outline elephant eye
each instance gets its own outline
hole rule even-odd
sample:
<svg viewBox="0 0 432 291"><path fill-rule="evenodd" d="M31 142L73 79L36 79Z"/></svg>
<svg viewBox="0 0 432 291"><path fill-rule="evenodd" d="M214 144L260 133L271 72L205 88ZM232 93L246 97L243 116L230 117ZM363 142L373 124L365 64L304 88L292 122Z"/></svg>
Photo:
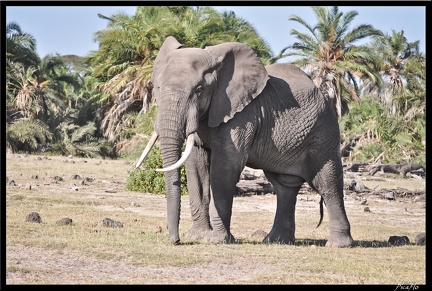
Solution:
<svg viewBox="0 0 432 291"><path fill-rule="evenodd" d="M202 93L203 89L201 85L197 86L196 90L196 94L199 95Z"/></svg>

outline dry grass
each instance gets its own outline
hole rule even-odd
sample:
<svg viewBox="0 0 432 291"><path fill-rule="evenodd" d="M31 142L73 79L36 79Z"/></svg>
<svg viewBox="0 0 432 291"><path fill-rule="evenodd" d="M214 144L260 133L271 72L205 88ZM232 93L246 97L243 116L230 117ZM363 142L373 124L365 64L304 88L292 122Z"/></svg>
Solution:
<svg viewBox="0 0 432 291"><path fill-rule="evenodd" d="M328 216L325 212L323 224L316 228L319 217L319 196L314 193L302 194L298 197L296 216L296 245L261 245L261 238L250 236L257 230L269 231L273 221L276 200L274 195L263 195L234 198L232 232L237 239L237 243L214 245L186 240L183 235L181 245L175 246L169 243L166 227L165 200L164 196L126 191L124 186L128 172L132 167L135 161L87 159L15 155L7 154L7 175L9 181L14 180L16 186L6 185L6 284L393 284L426 284L426 258L425 247L412 244L404 246L388 246L387 241L390 235L406 235L413 242L416 235L425 231L425 211L424 202L414 202L409 198L390 201L374 197L368 197L368 206L372 212L364 212L364 206L352 197L347 197L346 206L356 246L344 249L323 248L328 232ZM188 230L191 224L187 195L183 200L180 225L182 234ZM400 183L415 189L424 189L424 181L414 180L386 179L391 182L379 187L390 188ZM108 228L103 225L102 220L107 217L123 223L123 228ZM25 222L26 215L34 211L41 215L42 224ZM55 221L67 217L73 220L72 225L60 226ZM63 181L54 180L55 176L63 177ZM87 177L95 178L93 182L86 181ZM73 179L72 175L79 175L80 179ZM366 180L365 186L371 187ZM32 179L35 174L39 179Z"/></svg>

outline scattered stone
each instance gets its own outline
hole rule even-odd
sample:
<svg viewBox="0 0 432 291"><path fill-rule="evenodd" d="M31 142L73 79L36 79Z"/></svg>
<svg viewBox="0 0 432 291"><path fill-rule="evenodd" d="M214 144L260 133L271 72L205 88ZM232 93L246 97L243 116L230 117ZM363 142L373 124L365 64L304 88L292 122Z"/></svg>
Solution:
<svg viewBox="0 0 432 291"><path fill-rule="evenodd" d="M140 204L136 203L137 202L133 202L132 201L131 206L137 207L141 207Z"/></svg>
<svg viewBox="0 0 432 291"><path fill-rule="evenodd" d="M42 160L42 157L37 157L37 160Z"/></svg>
<svg viewBox="0 0 432 291"><path fill-rule="evenodd" d="M104 191L107 193L117 193L117 191L112 189L109 189Z"/></svg>
<svg viewBox="0 0 432 291"><path fill-rule="evenodd" d="M387 192L389 193L384 193L383 195L385 199L390 200L395 200L395 197L394 192Z"/></svg>
<svg viewBox="0 0 432 291"><path fill-rule="evenodd" d="M426 200L426 196L424 195L418 195L420 196L415 196L412 200L414 203L419 202L425 202Z"/></svg>
<svg viewBox="0 0 432 291"><path fill-rule="evenodd" d="M59 176L55 176L52 178L56 181L63 181L65 180L61 177Z"/></svg>
<svg viewBox="0 0 432 291"><path fill-rule="evenodd" d="M155 233L162 233L163 230L161 226L158 226L156 229Z"/></svg>
<svg viewBox="0 0 432 291"><path fill-rule="evenodd" d="M371 211L369 207L365 207L364 210L364 212L371 212Z"/></svg>
<svg viewBox="0 0 432 291"><path fill-rule="evenodd" d="M37 175L33 175L32 174L31 179L39 179L39 176Z"/></svg>
<svg viewBox="0 0 432 291"><path fill-rule="evenodd" d="M9 181L8 185L13 186L17 186L14 180L10 180L10 183Z"/></svg>
<svg viewBox="0 0 432 291"><path fill-rule="evenodd" d="M388 242L389 244L394 245L405 245L410 243L409 238L406 236L390 236Z"/></svg>
<svg viewBox="0 0 432 291"><path fill-rule="evenodd" d="M105 218L103 221L103 225L109 227L117 228L118 226L119 228L123 227L123 224L121 222L117 221L115 221L109 218Z"/></svg>
<svg viewBox="0 0 432 291"><path fill-rule="evenodd" d="M90 182L94 182L95 180L95 178L91 177L87 177L86 176L85 181Z"/></svg>
<svg viewBox="0 0 432 291"><path fill-rule="evenodd" d="M354 182L354 191L359 192L365 192L366 188L363 182L358 179L357 178Z"/></svg>
<svg viewBox="0 0 432 291"><path fill-rule="evenodd" d="M76 180L81 179L81 177L79 175L75 174L76 175L72 175L71 178L71 179Z"/></svg>
<svg viewBox="0 0 432 291"><path fill-rule="evenodd" d="M36 212L32 212L28 214L25 219L26 222L32 222L41 223L42 221L40 215Z"/></svg>
<svg viewBox="0 0 432 291"><path fill-rule="evenodd" d="M72 219L68 218L63 218L59 220L55 223L58 225L71 225L72 223Z"/></svg>
<svg viewBox="0 0 432 291"><path fill-rule="evenodd" d="M416 236L415 241L416 245L426 245L426 234L424 233L420 233Z"/></svg>
<svg viewBox="0 0 432 291"><path fill-rule="evenodd" d="M26 190L31 190L32 186L31 188L31 184L26 184L25 189Z"/></svg>

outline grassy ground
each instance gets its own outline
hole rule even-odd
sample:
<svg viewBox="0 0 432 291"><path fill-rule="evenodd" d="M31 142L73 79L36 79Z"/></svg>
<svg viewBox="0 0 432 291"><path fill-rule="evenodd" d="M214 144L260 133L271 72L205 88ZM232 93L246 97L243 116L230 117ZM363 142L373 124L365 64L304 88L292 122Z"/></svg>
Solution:
<svg viewBox="0 0 432 291"><path fill-rule="evenodd" d="M262 236L251 236L257 230L268 232L272 226L277 198L271 194L234 198L232 232L238 241L233 244L206 244L185 239L183 234L191 227L188 196L183 197L180 225L182 244L174 247L169 241L166 226L165 196L126 191L124 186L128 172L136 161L88 159L7 154L6 217L6 284L391 284L426 284L426 247L414 245L415 235L425 231L425 201L411 197L386 200L376 195L369 196L365 206L352 195L346 196L346 207L356 245L352 248L336 249L324 247L328 232L328 215L326 211L321 227L316 228L319 218L319 197L314 191L298 195L296 215L296 245L261 245ZM423 180L388 177L379 181L363 177L365 186L372 188L406 187L412 190L425 188ZM406 235L412 243L402 246L391 246L386 242L391 235ZM103 221L106 217L124 223L122 228L105 227ZM40 214L43 223L26 222L25 217L32 211ZM72 225L57 225L57 220L68 217L72 219ZM368 206L371 212L363 211Z"/></svg>

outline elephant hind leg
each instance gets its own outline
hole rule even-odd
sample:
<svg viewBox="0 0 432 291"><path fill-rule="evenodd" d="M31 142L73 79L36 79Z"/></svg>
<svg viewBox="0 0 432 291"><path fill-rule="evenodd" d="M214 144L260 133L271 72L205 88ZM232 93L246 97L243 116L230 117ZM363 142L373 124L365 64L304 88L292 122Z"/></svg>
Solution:
<svg viewBox="0 0 432 291"><path fill-rule="evenodd" d="M335 162L327 162L316 175L312 181L311 185L322 197L328 211L329 217L329 238L326 244L329 247L349 247L352 245L353 241L350 230L350 224L348 220L344 205L343 182L343 175L341 163Z"/></svg>
<svg viewBox="0 0 432 291"><path fill-rule="evenodd" d="M272 184L276 192L277 198L277 207L273 226L269 234L263 240L264 243L272 243L293 244L295 240L295 213L296 197L300 188L304 181L301 177L277 174L272 172L265 171L265 175Z"/></svg>

